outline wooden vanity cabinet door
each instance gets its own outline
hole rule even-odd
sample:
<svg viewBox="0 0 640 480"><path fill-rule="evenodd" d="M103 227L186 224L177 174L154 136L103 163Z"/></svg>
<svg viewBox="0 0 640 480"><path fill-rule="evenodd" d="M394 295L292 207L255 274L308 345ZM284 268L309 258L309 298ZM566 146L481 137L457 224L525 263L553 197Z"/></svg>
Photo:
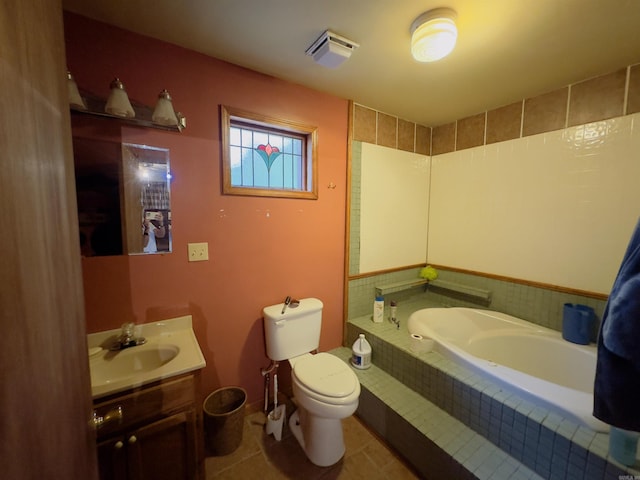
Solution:
<svg viewBox="0 0 640 480"><path fill-rule="evenodd" d="M138 429L126 437L125 441L127 449L130 480L193 480L197 479L196 448L196 412L192 409L162 419Z"/></svg>
<svg viewBox="0 0 640 480"><path fill-rule="evenodd" d="M102 441L97 444L97 449L99 476L100 480L127 480L127 450L124 441L124 437L116 437Z"/></svg>
<svg viewBox="0 0 640 480"><path fill-rule="evenodd" d="M99 430L97 447L99 464L100 480L196 480L202 478L202 447L198 434L201 428L201 416L197 415L195 400L195 378L193 373L180 378L168 380L158 384L118 396L114 396L95 404L95 412L102 417L120 406L123 414L121 422L110 422Z"/></svg>

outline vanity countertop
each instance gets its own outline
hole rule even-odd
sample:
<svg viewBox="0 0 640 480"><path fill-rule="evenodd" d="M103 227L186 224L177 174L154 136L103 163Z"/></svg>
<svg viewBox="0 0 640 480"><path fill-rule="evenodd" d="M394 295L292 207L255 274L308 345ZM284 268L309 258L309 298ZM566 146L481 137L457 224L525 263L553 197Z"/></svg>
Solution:
<svg viewBox="0 0 640 480"><path fill-rule="evenodd" d="M192 327L192 317L190 315L156 322L136 325L135 334L146 338L146 343L116 351L110 351L109 348L120 335L121 329L108 330L87 335L90 366L92 395L94 399L151 383L203 368L206 363Z"/></svg>

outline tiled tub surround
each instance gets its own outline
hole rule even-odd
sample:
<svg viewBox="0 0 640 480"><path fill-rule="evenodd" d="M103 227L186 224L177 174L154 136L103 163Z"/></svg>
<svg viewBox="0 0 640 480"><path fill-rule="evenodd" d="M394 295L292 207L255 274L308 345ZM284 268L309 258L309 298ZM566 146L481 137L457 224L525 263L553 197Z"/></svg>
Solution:
<svg viewBox="0 0 640 480"><path fill-rule="evenodd" d="M434 156L431 163L427 256L430 263L571 288L605 295L609 292L633 228L637 222L640 191L637 187L640 169L636 153L640 147L640 112L606 120L460 151Z"/></svg>
<svg viewBox="0 0 640 480"><path fill-rule="evenodd" d="M574 303L586 305L593 308L598 321L604 311L606 300L520 283L467 273L438 268L438 279L491 292L491 301L483 304L474 299L429 285L424 293L425 287L417 287L386 296L387 304L391 300L396 300L401 305L406 301L410 301L420 296L425 296L434 306L456 306L478 308L485 308L505 313L557 331L562 331L562 315L564 303ZM371 313L376 286L411 280L419 278L419 267L349 280L348 318L356 318ZM592 340L595 341L598 325L595 325Z"/></svg>
<svg viewBox="0 0 640 480"><path fill-rule="evenodd" d="M633 65L534 97L528 98L446 124L433 127L431 154L436 155L557 130L573 126L640 112L640 65Z"/></svg>
<svg viewBox="0 0 640 480"><path fill-rule="evenodd" d="M416 355L409 351L406 330L399 333L388 325L373 325L369 319L376 286L416 278L419 269L413 268L349 279L348 303L348 346L359 331L365 331L373 345L374 366L368 371L358 372L363 388L361 403L363 416L398 449L408 448L418 463L428 455L430 478L444 478L437 472L448 472L451 478L540 478L509 456L522 458L545 478L617 478L624 472L607 460L608 435L586 431L553 415L542 416L541 412L526 402L516 403L516 395L505 399L496 386L474 385L470 379L461 379L460 368L433 353ZM492 145L502 150L511 148L507 141L565 129L586 134L584 138L593 148L583 158L588 161L601 143L602 137L589 134L588 129L601 126L589 123L613 118L613 122L601 122L608 135L620 122L620 116L627 117L622 123L630 125L633 135L640 110L640 65L634 65L608 74L434 128L418 126L396 119L395 123L384 114L359 105L354 105L353 143L366 142L434 155L434 159L443 154ZM603 295L592 296L568 293L551 287L534 286L526 282L503 280L441 268L439 278L492 291L491 301L480 306L503 312L557 330L561 330L563 302L579 303L593 307L600 319L606 302ZM400 302L401 310L417 294L430 300L420 305L479 307L468 298L430 287L425 295L420 287L388 296ZM354 206L352 192L350 274L358 276L357 265L358 253L353 242L358 225L358 203ZM589 214L584 217L602 231L610 232ZM470 435L464 424L483 430L482 434ZM499 455L482 441L485 437L495 442ZM485 415L469 418L470 405ZM636 147L621 151L623 158L632 157ZM480 272L484 269L467 262L462 267ZM544 142L563 133L539 136ZM445 412L454 412L465 419L461 422ZM601 171L609 177L621 168ZM445 439L457 436L463 446ZM620 187L614 185L613 196L620 196ZM546 150L537 149L539 158L546 155ZM429 450L415 452L418 444ZM628 235L618 235L625 244ZM350 349L343 349L346 360ZM446 261L439 261L443 265L455 265ZM351 174L357 180L357 168ZM624 173L628 179L638 176ZM439 263L430 255L429 262ZM360 188L355 181L351 188Z"/></svg>
<svg viewBox="0 0 640 480"><path fill-rule="evenodd" d="M426 260L427 235L429 219L429 192L431 161L429 156L366 143L352 142L352 173L351 218L354 224L350 229L352 235L351 243L354 247L350 253L350 261L356 263L349 273L381 271L401 265L414 265L423 264ZM387 225L381 229L382 222Z"/></svg>
<svg viewBox="0 0 640 480"><path fill-rule="evenodd" d="M618 479L620 475L640 475L640 470L624 467L608 457L608 434L595 432L503 390L497 385L446 359L436 352L420 353L411 352L406 324L409 314L419 309L443 305L423 298L402 302L398 309L400 331L388 322L373 324L369 314L350 320L347 326L347 343L351 345L359 333L365 333L372 346L374 370L358 372L364 390L359 415L413 463L420 453L406 450L421 449L420 445L407 444L402 438L414 438L417 432L439 447L433 464L443 455L450 457L449 468L464 468L469 478L514 478L504 472L513 467L521 478L578 479ZM379 415L385 413L375 408L394 410L384 414L400 416L402 421L393 428L406 428L405 434L392 433L390 437L385 430L392 429L390 425L381 425ZM368 403L368 395L376 395L378 399ZM537 473L533 477L526 469ZM429 403L423 403L416 395ZM398 393L389 390L399 389Z"/></svg>
<svg viewBox="0 0 640 480"><path fill-rule="evenodd" d="M431 135L431 128L427 127L353 103L352 108L353 122L352 131L353 141L359 141L426 155L430 155L431 147L430 143Z"/></svg>
<svg viewBox="0 0 640 480"><path fill-rule="evenodd" d="M353 104L353 140L391 147L418 153L435 155L552 131L582 124L640 112L640 64L636 64L546 93L486 111L446 124L432 127L419 125L358 104Z"/></svg>
<svg viewBox="0 0 640 480"><path fill-rule="evenodd" d="M640 175L640 164L635 159L640 140L640 64L517 103L515 107L505 106L451 124L450 146L439 151L435 146L441 139L434 128L427 257L430 263L555 285L604 294L608 292L637 216L632 207L640 200L633 180ZM357 276L368 273L359 271L360 184L359 142L374 142L376 136L353 135L351 172L349 276ZM375 131L385 122L377 122L377 114L374 110L370 115L355 115L353 131ZM371 121L368 129L362 123L365 118Z"/></svg>
<svg viewBox="0 0 640 480"><path fill-rule="evenodd" d="M611 287L638 214L633 205L640 203L640 191L634 181L640 177L640 164L634 154L640 147L640 112L593 123L435 156L431 159L428 205L427 240L424 246L428 263L490 274L503 278L523 279L540 284L563 286L577 291L592 292L604 298ZM372 269L360 270L363 221L371 217L363 212L363 166L371 159L362 159L362 143L352 142L349 250L349 276L354 277L370 273ZM397 207L389 211L378 211L377 223L400 238L411 235L411 230L392 227L396 217L404 219L413 214L413 208ZM425 223L424 215L418 215L409 219L420 225ZM402 262L384 268L415 265L421 262ZM379 258L394 248L386 246L379 250ZM415 202L425 203L419 196Z"/></svg>

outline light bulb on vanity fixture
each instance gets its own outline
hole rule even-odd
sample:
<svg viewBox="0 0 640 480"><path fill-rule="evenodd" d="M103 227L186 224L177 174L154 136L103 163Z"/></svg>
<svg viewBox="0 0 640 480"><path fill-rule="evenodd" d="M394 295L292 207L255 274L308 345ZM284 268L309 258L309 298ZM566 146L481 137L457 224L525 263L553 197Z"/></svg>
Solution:
<svg viewBox="0 0 640 480"><path fill-rule="evenodd" d="M77 85L70 71L67 71L67 79L69 103L71 107L81 110L87 110L86 104L84 100L81 96Z"/></svg>
<svg viewBox="0 0 640 480"><path fill-rule="evenodd" d="M171 97L169 93L166 89L163 89L158 96L158 100L155 107L152 117L153 124L154 123L165 126L177 126L179 123L178 118L174 110Z"/></svg>
<svg viewBox="0 0 640 480"><path fill-rule="evenodd" d="M456 44L457 36L457 28L455 22L457 16L454 10L447 8L438 8L426 12L420 15L412 24L410 28L411 36L411 53L416 60L422 62L431 62L439 60L450 54L453 50Z"/></svg>
<svg viewBox="0 0 640 480"><path fill-rule="evenodd" d="M110 86L111 91L105 107L105 112L120 117L133 118L136 116L122 82L116 77L112 82Z"/></svg>

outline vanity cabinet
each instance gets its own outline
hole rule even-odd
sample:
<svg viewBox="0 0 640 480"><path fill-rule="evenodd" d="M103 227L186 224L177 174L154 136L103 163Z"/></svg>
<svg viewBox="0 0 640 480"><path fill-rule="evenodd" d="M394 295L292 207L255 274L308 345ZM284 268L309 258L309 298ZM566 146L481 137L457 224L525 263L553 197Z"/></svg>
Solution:
<svg viewBox="0 0 640 480"><path fill-rule="evenodd" d="M94 406L96 413L101 416L122 409L122 419L108 422L98 429L97 446L100 480L148 480L152 479L175 480L196 480L202 478L201 447L200 443L202 424L195 400L195 382L194 375L190 374L185 376L121 395L110 397L104 401L98 401Z"/></svg>

